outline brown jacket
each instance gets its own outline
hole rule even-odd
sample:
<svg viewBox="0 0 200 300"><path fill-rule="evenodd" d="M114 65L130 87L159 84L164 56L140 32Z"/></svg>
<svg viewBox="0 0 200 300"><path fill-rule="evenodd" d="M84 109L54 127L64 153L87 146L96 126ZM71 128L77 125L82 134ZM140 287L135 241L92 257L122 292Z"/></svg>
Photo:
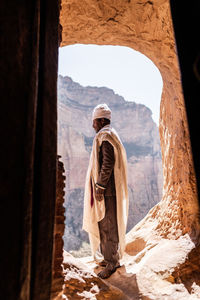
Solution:
<svg viewBox="0 0 200 300"><path fill-rule="evenodd" d="M107 196L115 196L116 194L115 186L114 173L114 162L115 164L114 150L113 146L107 141L103 141L101 147L100 146L99 158L100 172L98 178L97 183L103 187L105 187L105 191L104 195Z"/></svg>

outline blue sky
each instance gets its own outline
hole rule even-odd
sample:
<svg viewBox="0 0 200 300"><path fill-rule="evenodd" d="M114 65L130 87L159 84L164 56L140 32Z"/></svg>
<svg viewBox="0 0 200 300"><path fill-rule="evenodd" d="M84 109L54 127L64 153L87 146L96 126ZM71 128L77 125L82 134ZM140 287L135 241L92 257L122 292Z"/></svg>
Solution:
<svg viewBox="0 0 200 300"><path fill-rule="evenodd" d="M58 73L64 76L70 76L75 81L84 86L95 86L100 87L104 86L113 89L115 93L123 96L126 101L132 101L143 104L150 108L152 111L152 116L157 125L159 121L160 104L162 89L162 78L160 72L150 59L139 52L128 47L116 46L81 45L77 44L59 48L59 66Z"/></svg>

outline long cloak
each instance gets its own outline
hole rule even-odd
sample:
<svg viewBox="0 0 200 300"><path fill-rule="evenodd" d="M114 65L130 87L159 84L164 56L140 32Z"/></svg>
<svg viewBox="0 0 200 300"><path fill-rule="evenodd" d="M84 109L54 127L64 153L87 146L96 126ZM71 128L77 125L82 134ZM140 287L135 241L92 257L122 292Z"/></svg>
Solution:
<svg viewBox="0 0 200 300"><path fill-rule="evenodd" d="M97 201L95 198L95 193L94 188L97 181L98 176L99 172L99 153L100 147L103 141L107 141L113 145L115 158L114 171L115 184L116 192L117 214L117 218L119 241L119 254L121 259L124 253L125 243L125 237L128 215L128 206L129 202L128 197L127 174L127 159L125 150L123 145L117 133L110 125L106 125L97 133L93 141L92 151L90 157L89 165L86 177L85 187L84 202L83 225L83 229L88 232L93 256L96 257L96 252L99 247L100 241L100 237L99 233L98 222L104 218L105 214L105 200ZM90 200L93 198L93 201Z"/></svg>

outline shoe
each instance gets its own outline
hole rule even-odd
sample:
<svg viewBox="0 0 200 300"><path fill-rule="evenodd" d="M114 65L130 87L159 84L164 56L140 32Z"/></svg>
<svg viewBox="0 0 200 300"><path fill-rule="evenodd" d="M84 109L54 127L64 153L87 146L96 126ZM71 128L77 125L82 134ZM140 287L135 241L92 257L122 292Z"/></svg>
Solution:
<svg viewBox="0 0 200 300"><path fill-rule="evenodd" d="M106 269L104 269L96 275L102 279L105 279L109 277L116 271L117 267L120 267L118 266L113 266L109 264L107 264L105 268Z"/></svg>

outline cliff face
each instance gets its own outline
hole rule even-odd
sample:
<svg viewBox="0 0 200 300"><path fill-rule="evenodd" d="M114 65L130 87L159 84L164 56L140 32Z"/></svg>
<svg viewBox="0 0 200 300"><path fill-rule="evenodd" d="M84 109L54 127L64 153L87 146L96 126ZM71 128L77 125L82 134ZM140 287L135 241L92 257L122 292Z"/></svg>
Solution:
<svg viewBox="0 0 200 300"><path fill-rule="evenodd" d="M130 203L128 226L128 230L132 229L135 224L145 216L149 209L161 200L162 192L162 170L161 155L158 129L151 116L151 111L143 105L132 102L126 102L123 97L116 94L112 90L105 87L100 88L94 87L82 87L80 84L73 82L71 78L59 76L58 87L58 97L59 101L58 110L58 152L61 156L65 166L66 178L66 200L65 205L67 206L66 215L66 232L64 237L65 245L65 249L70 250L79 248L83 239L87 239L87 234L81 231L83 207L83 199L85 179L92 143L95 133L92 127L92 123L91 116L94 106L100 103L107 103L112 111L112 125L118 132L126 149L128 161L128 180Z"/></svg>

